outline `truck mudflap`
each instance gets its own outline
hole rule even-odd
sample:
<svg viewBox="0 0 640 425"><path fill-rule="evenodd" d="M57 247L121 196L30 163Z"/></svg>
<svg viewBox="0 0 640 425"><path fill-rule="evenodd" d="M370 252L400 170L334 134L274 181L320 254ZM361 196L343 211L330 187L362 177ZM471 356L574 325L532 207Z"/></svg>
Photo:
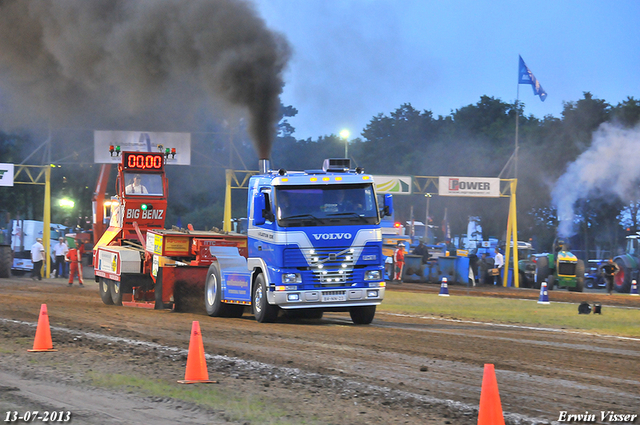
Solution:
<svg viewBox="0 0 640 425"><path fill-rule="evenodd" d="M222 300L224 302L232 301L247 304L251 303L251 279L252 273L245 268L243 269L239 268L222 270L221 274L222 282L222 291L223 295Z"/></svg>
<svg viewBox="0 0 640 425"><path fill-rule="evenodd" d="M385 287L371 287L369 288L323 289L312 290L268 291L268 300L269 304L274 304L283 309L318 308L345 308L358 306L377 305L381 304L384 297Z"/></svg>

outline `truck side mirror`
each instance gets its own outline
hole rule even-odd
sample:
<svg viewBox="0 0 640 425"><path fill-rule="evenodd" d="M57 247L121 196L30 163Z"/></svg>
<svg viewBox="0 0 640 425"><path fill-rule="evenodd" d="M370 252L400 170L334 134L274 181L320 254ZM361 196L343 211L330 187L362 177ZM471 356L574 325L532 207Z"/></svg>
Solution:
<svg viewBox="0 0 640 425"><path fill-rule="evenodd" d="M261 192L257 192L254 196L253 201L253 214L254 224L259 226L264 224L266 220L265 219L264 214L266 207L265 195Z"/></svg>
<svg viewBox="0 0 640 425"><path fill-rule="evenodd" d="M393 214L393 196L390 194L385 194L384 198L383 215L384 216L392 216Z"/></svg>

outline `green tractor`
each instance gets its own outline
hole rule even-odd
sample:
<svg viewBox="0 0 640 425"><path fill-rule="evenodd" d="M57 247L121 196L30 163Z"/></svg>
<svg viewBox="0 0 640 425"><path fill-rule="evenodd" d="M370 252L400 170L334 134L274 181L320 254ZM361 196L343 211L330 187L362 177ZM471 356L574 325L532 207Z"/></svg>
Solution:
<svg viewBox="0 0 640 425"><path fill-rule="evenodd" d="M614 260L618 265L620 270L614 277L614 288L617 292L624 293L629 293L631 288L632 280L638 280L638 271L640 267L639 257L640 251L639 247L640 243L640 235L637 234L626 236L627 242L626 249L624 254L615 257Z"/></svg>
<svg viewBox="0 0 640 425"><path fill-rule="evenodd" d="M517 250L519 281L519 287L524 288L534 288L539 289L539 286L536 286L535 274L536 272L536 266L534 254L534 250L529 242L519 241L517 243ZM513 241L511 244L511 249L513 249ZM512 267L510 264L510 271L512 271Z"/></svg>
<svg viewBox="0 0 640 425"><path fill-rule="evenodd" d="M583 292L584 286L585 265L583 260L579 260L574 254L568 251L566 244L563 240L556 240L553 245L553 249L551 253L542 254L534 257L536 265L535 280L535 286L539 289L543 281L546 281L548 289L551 290L556 285L560 288L565 287L570 291L579 292Z"/></svg>

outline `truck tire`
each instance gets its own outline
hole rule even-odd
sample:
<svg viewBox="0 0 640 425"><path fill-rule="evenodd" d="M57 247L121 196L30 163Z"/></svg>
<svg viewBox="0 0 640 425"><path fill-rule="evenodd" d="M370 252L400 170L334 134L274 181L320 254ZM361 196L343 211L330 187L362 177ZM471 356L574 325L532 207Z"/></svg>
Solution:
<svg viewBox="0 0 640 425"><path fill-rule="evenodd" d="M525 273L521 271L519 273L519 287L522 288L529 288L531 287L530 283L527 278Z"/></svg>
<svg viewBox="0 0 640 425"><path fill-rule="evenodd" d="M267 288L263 273L259 273L255 279L252 297L252 306L254 315L257 321L261 323L273 323L277 319L278 311L278 307L274 305L269 304L267 298Z"/></svg>
<svg viewBox="0 0 640 425"><path fill-rule="evenodd" d="M624 256L614 258L614 260L620 269L620 271L614 276L614 280L613 284L615 292L624 293L629 293L631 287L632 271L631 267L627 260Z"/></svg>
<svg viewBox="0 0 640 425"><path fill-rule="evenodd" d="M351 307L349 310L350 316L354 324L359 325L366 325L371 323L375 315L376 307L375 305L373 306L367 306Z"/></svg>
<svg viewBox="0 0 640 425"><path fill-rule="evenodd" d="M0 246L0 278L9 278L11 273L12 261L12 253L11 246Z"/></svg>
<svg viewBox="0 0 640 425"><path fill-rule="evenodd" d="M555 275L552 274L548 276L546 280L547 284L547 288L548 290L552 290L554 288L556 277L555 279Z"/></svg>
<svg viewBox="0 0 640 425"><path fill-rule="evenodd" d="M585 269L584 260L578 260L576 266L576 285L573 287L568 287L568 290L574 292L583 292L584 290L585 276L584 278Z"/></svg>
<svg viewBox="0 0 640 425"><path fill-rule="evenodd" d="M588 289L594 289L596 286L595 279L593 278L586 278L585 281L584 286Z"/></svg>
<svg viewBox="0 0 640 425"><path fill-rule="evenodd" d="M208 269L207 278L205 284L205 295L204 293L205 308L208 315L214 317L225 317L225 304L222 303L221 298L222 294L221 285L221 278L218 266L216 264L212 264Z"/></svg>
<svg viewBox="0 0 640 425"><path fill-rule="evenodd" d="M540 290L542 282L548 278L549 274L549 270L548 257L542 256L537 258L536 265L535 277L534 288Z"/></svg>
<svg viewBox="0 0 640 425"><path fill-rule="evenodd" d="M121 281L109 280L109 286L111 297L113 304L118 306L122 306L122 294Z"/></svg>
<svg viewBox="0 0 640 425"><path fill-rule="evenodd" d="M221 273L220 273L218 264L212 264L209 268L205 285L204 302L205 300L205 308L208 315L214 317L232 317L236 318L242 316L244 311L244 305L239 305L227 304L222 302Z"/></svg>
<svg viewBox="0 0 640 425"><path fill-rule="evenodd" d="M109 280L101 277L99 280L99 289L101 298L104 304L109 305L114 305L113 301L111 297L110 286Z"/></svg>

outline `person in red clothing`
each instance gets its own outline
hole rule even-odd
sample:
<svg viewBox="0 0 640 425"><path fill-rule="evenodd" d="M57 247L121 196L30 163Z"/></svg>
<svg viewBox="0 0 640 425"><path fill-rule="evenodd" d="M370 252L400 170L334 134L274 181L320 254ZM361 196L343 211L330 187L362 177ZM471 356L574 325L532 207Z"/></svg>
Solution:
<svg viewBox="0 0 640 425"><path fill-rule="evenodd" d="M405 255L404 250L405 245L401 242L399 242L395 251L394 252L394 256L395 270L394 281L401 281L402 273L404 266L405 261L404 256Z"/></svg>
<svg viewBox="0 0 640 425"><path fill-rule="evenodd" d="M79 286L84 288L82 273L82 257L84 250L82 245L79 240L75 239L75 247L69 249L67 256L67 260L70 264L69 271L69 281L68 286L72 286L74 278L74 275L78 274Z"/></svg>

